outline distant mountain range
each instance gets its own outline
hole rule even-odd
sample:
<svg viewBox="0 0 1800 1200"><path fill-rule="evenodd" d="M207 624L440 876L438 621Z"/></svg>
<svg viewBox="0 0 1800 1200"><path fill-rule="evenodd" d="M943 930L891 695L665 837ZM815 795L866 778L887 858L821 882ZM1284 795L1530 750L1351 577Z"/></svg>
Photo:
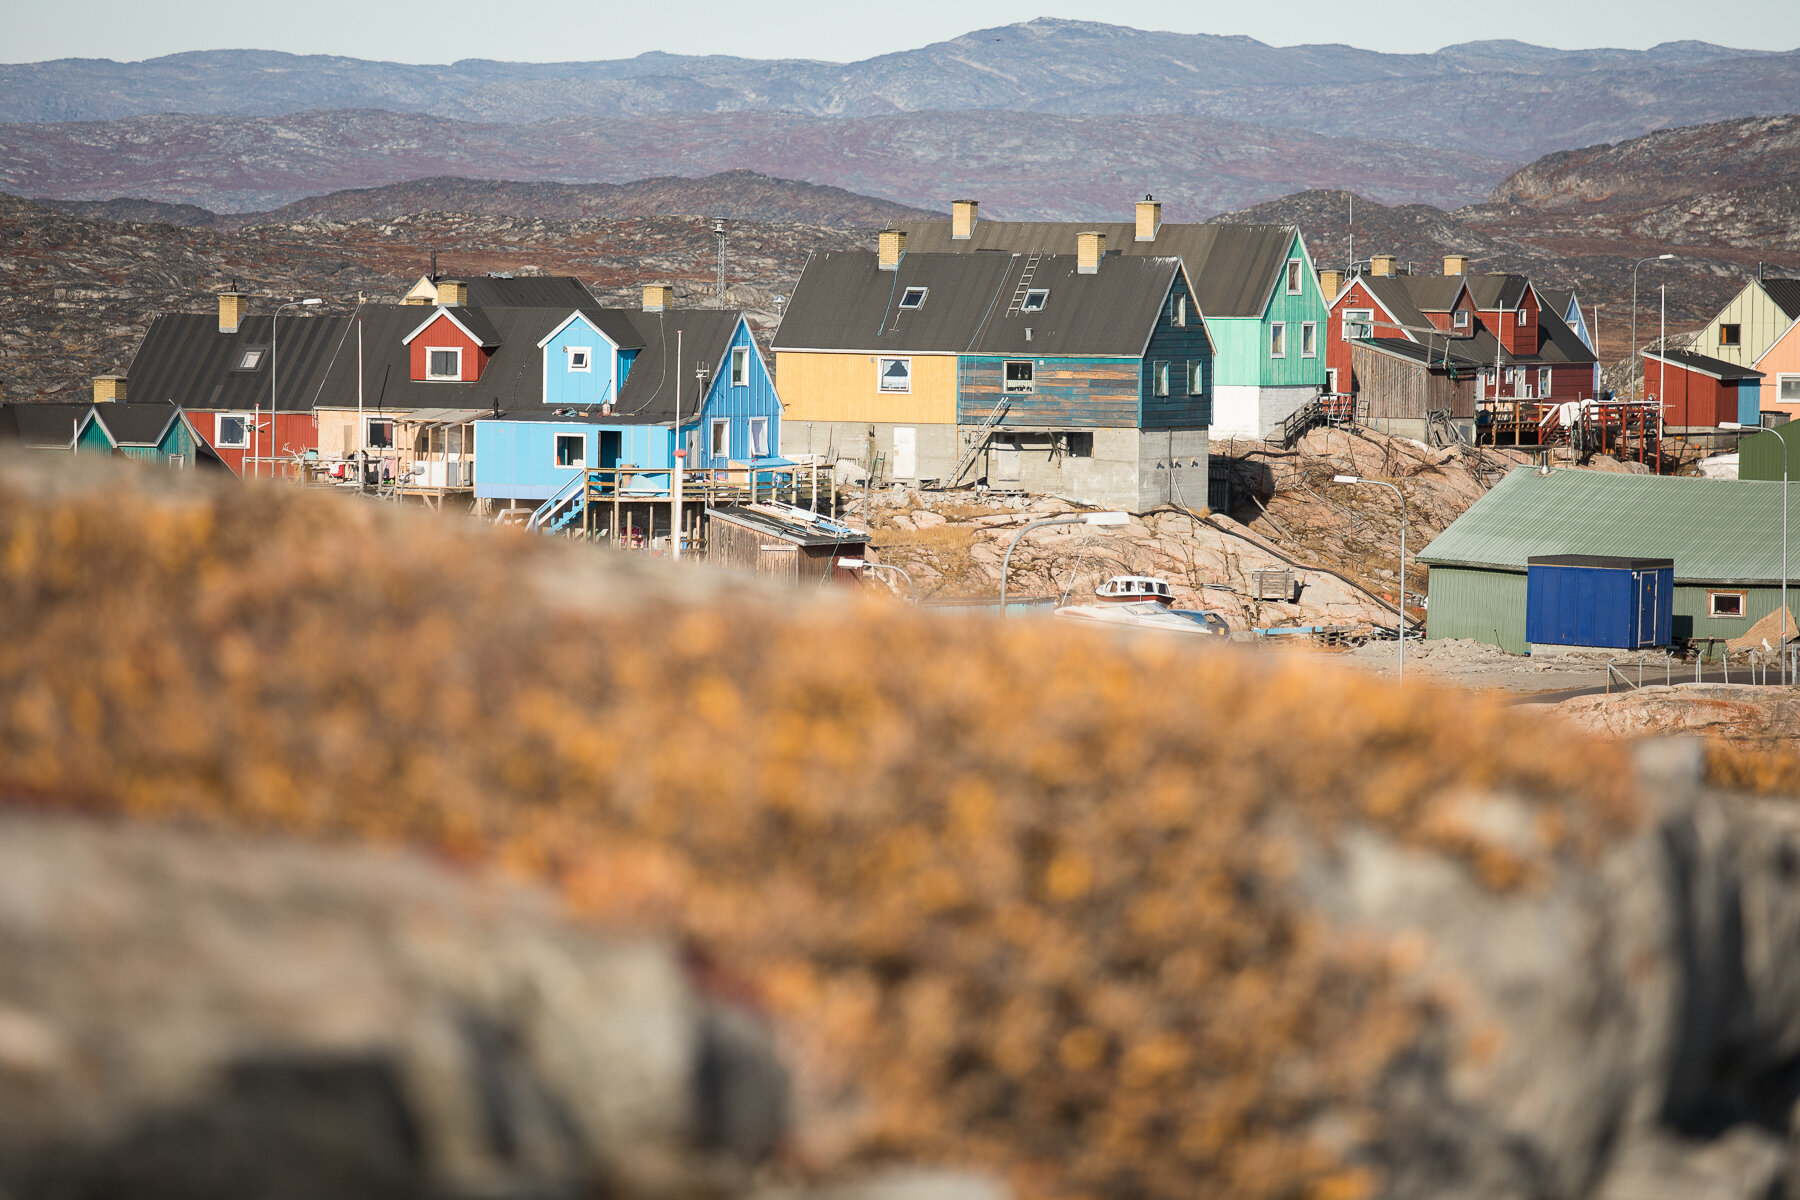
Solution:
<svg viewBox="0 0 1800 1200"><path fill-rule="evenodd" d="M569 118L633 119L676 114L780 112L837 120L905 113L985 110L1055 114L1187 115L1344 137L1397 140L1522 162L1552 150L1621 139L1669 125L1800 110L1800 53L1738 50L1699 42L1670 43L1647 50L1559 51L1512 41L1477 42L1425 54L1395 55L1337 45L1272 47L1248 38L1164 33L1090 22L1039 19L848 64L651 54L609 62L531 64L468 60L442 67L251 51L196 52L130 63L83 59L0 66L0 123L104 121L169 112L223 116L276 116L322 110L371 109L432 115L466 122L527 124Z"/></svg>

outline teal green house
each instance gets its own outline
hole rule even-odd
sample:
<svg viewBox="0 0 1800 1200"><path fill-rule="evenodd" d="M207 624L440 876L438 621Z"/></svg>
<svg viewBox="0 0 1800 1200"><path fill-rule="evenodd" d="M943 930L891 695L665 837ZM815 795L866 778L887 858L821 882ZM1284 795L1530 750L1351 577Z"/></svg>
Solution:
<svg viewBox="0 0 1800 1200"><path fill-rule="evenodd" d="M894 227L906 233L907 253L999 251L1076 255L1078 234L1091 231L1104 235L1106 254L1180 257L1213 349L1211 437L1267 437L1279 430L1285 418L1326 389L1325 339L1328 302L1298 227L1286 225L1162 223L1160 202L1148 197L1137 203L1133 222L1012 222L980 220L975 200L953 201L951 221L906 221Z"/></svg>
<svg viewBox="0 0 1800 1200"><path fill-rule="evenodd" d="M158 462L179 469L198 467L224 467L223 461L197 433L186 412L174 404L150 404L99 403L92 406L76 433L74 449L77 454L115 454L125 457Z"/></svg>

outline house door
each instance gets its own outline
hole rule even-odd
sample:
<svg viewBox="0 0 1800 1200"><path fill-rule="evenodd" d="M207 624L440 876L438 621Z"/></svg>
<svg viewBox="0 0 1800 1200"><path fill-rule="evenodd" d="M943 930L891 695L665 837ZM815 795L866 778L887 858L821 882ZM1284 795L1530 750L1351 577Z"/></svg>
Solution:
<svg viewBox="0 0 1800 1200"><path fill-rule="evenodd" d="M1636 645L1640 647L1654 644L1656 640L1658 600L1658 573L1652 571L1633 574L1638 595Z"/></svg>
<svg viewBox="0 0 1800 1200"><path fill-rule="evenodd" d="M1021 449L1019 439L1015 436L1002 435L995 438L993 445L993 478L989 480L990 486L995 488L1016 489L1020 487L1020 469Z"/></svg>
<svg viewBox="0 0 1800 1200"><path fill-rule="evenodd" d="M916 428L896 426L893 430L893 456L892 477L899 479L913 479L917 477L916 456Z"/></svg>
<svg viewBox="0 0 1800 1200"><path fill-rule="evenodd" d="M618 467L621 456L621 432L614 430L602 430L599 434L599 467L608 469Z"/></svg>

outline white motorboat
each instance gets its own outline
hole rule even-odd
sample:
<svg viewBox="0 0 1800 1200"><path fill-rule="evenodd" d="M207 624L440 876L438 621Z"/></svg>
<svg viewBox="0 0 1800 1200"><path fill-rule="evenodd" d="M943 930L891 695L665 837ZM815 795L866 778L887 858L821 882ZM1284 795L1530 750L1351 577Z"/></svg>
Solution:
<svg viewBox="0 0 1800 1200"><path fill-rule="evenodd" d="M1069 620L1183 635L1223 637L1229 633L1229 628L1223 617L1216 613L1197 610L1172 610L1156 600L1140 599L1134 602L1068 606L1056 609L1053 616Z"/></svg>
<svg viewBox="0 0 1800 1200"><path fill-rule="evenodd" d="M1155 577L1122 575L1109 578L1095 590L1095 594L1105 604L1139 604L1149 601L1168 607L1172 606L1174 597L1169 584L1164 580Z"/></svg>

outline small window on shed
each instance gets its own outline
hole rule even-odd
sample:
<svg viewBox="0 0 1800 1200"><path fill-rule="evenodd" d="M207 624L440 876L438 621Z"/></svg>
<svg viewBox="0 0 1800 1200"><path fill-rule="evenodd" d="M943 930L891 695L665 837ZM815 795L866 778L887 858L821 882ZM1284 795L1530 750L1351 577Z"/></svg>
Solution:
<svg viewBox="0 0 1800 1200"><path fill-rule="evenodd" d="M1029 289L1021 306L1021 310L1027 312L1041 311L1047 303L1049 289Z"/></svg>
<svg viewBox="0 0 1800 1200"><path fill-rule="evenodd" d="M555 465L559 468L580 468L585 466L585 452L587 439L584 434L555 434Z"/></svg>
<svg viewBox="0 0 1800 1200"><path fill-rule="evenodd" d="M1009 393L1028 393L1034 390L1034 370L1035 364L1031 361L1005 361L1004 366L1004 392Z"/></svg>
<svg viewBox="0 0 1800 1200"><path fill-rule="evenodd" d="M1742 618L1745 614L1746 593L1739 591L1713 591L1708 593L1708 616L1718 618Z"/></svg>
<svg viewBox="0 0 1800 1200"><path fill-rule="evenodd" d="M928 294L928 287L908 287L904 292L899 304L900 309L915 310L921 308Z"/></svg>
<svg viewBox="0 0 1800 1200"><path fill-rule="evenodd" d="M1718 345L1723 346L1737 346L1741 344L1741 325L1734 323L1729 324L1723 323L1719 325L1718 336Z"/></svg>

